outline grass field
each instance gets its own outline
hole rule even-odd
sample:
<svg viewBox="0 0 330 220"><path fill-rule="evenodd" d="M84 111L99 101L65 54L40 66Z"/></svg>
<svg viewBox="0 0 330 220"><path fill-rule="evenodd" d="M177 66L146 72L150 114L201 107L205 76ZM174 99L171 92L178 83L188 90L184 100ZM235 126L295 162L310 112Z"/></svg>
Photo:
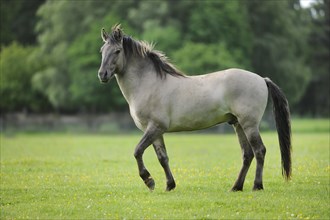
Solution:
<svg viewBox="0 0 330 220"><path fill-rule="evenodd" d="M233 134L169 134L165 136L172 170L178 187L172 192L165 192L165 176L152 148L147 150L144 157L146 165L156 182L155 192L150 193L138 175L136 163L133 155L134 147L141 135L126 135L38 134L18 134L10 136L1 135L1 219L221 219L330 219L330 207L329 124L329 120L314 121L310 119L313 129L309 130L308 121L298 121L293 124L293 179L286 183L281 176L280 155L276 132L267 132L262 134L267 150L264 174L264 191L251 192L256 164L253 163L247 178L243 192L229 192L241 166L241 157L237 137Z"/></svg>

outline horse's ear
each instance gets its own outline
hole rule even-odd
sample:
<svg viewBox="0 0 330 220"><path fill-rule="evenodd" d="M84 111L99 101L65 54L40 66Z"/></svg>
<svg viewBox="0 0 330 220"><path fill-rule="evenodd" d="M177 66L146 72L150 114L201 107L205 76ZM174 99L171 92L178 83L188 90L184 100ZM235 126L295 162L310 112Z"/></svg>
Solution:
<svg viewBox="0 0 330 220"><path fill-rule="evenodd" d="M122 41L123 37L123 32L121 28L121 25L120 24L116 24L112 29L112 35L114 39L115 40L120 43Z"/></svg>
<svg viewBox="0 0 330 220"><path fill-rule="evenodd" d="M101 31L101 37L104 42L106 42L109 37L108 33L106 32L104 28L102 28Z"/></svg>

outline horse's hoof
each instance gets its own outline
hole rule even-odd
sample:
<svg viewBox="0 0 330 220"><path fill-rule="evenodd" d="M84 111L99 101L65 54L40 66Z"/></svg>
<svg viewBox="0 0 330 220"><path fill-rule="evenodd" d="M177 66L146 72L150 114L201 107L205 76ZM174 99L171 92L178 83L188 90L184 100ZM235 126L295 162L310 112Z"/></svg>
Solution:
<svg viewBox="0 0 330 220"><path fill-rule="evenodd" d="M243 185L241 184L234 184L234 185L231 189L230 191L232 192L243 191Z"/></svg>
<svg viewBox="0 0 330 220"><path fill-rule="evenodd" d="M243 188L241 187L234 187L229 191L233 192L236 192L243 191Z"/></svg>
<svg viewBox="0 0 330 220"><path fill-rule="evenodd" d="M253 191L257 191L265 189L263 187L263 184L254 184Z"/></svg>
<svg viewBox="0 0 330 220"><path fill-rule="evenodd" d="M176 185L177 184L173 181L174 182L167 183L166 191L170 191L174 189L175 189Z"/></svg>
<svg viewBox="0 0 330 220"><path fill-rule="evenodd" d="M153 191L155 187L155 182L151 176L149 176L148 179L144 180L144 182L151 192L152 191Z"/></svg>

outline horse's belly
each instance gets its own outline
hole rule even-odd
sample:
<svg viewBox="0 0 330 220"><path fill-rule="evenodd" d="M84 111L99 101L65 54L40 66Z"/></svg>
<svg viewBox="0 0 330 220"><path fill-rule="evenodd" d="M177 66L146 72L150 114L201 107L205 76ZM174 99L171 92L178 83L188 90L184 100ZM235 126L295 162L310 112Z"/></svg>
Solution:
<svg viewBox="0 0 330 220"><path fill-rule="evenodd" d="M206 128L211 127L220 123L228 121L228 114L229 110L225 100L223 96L223 89L220 83L216 83L213 81L207 84L208 80L205 81L197 81L188 86L188 85L183 84L174 96L172 96L174 101L171 103L170 114L170 122L169 131L187 131L198 130Z"/></svg>
<svg viewBox="0 0 330 220"><path fill-rule="evenodd" d="M176 118L172 118L170 125L168 129L169 132L184 131L188 131L199 130L211 127L224 122L228 121L229 117L229 115L219 111L214 111L216 112L206 112L198 114L192 114L183 116Z"/></svg>

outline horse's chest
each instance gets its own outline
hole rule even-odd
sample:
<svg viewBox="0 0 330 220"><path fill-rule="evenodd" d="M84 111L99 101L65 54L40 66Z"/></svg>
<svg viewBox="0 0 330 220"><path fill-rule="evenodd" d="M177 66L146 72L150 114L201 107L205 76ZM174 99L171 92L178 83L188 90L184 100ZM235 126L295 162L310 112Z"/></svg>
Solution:
<svg viewBox="0 0 330 220"><path fill-rule="evenodd" d="M145 114L142 113L144 112L134 109L136 108L130 108L130 113L133 120L135 124L140 130L145 131L145 130L147 126L147 118Z"/></svg>

